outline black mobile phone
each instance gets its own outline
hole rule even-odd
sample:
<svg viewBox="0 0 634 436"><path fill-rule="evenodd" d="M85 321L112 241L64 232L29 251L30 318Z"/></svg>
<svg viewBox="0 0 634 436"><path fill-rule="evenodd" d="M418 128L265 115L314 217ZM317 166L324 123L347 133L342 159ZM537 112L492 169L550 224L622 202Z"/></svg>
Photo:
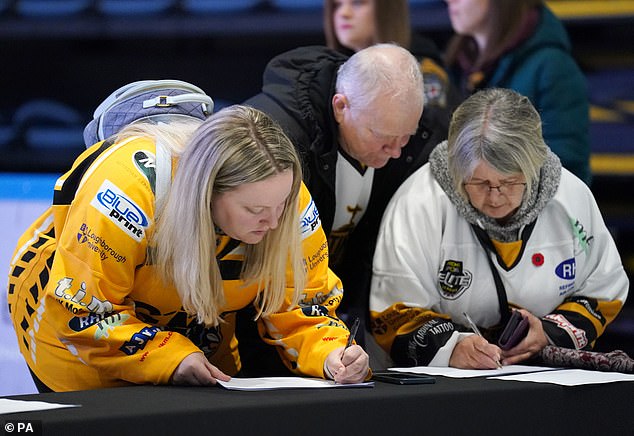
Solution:
<svg viewBox="0 0 634 436"><path fill-rule="evenodd" d="M434 377L429 375L408 373L392 371L382 371L380 372L376 372L372 375L373 380L396 384L404 385L425 384L432 384L436 381Z"/></svg>

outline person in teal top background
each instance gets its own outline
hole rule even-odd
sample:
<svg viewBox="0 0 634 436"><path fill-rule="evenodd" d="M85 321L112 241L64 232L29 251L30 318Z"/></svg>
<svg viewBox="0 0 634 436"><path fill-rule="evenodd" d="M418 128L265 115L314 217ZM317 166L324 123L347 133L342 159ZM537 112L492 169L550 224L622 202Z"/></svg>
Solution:
<svg viewBox="0 0 634 436"><path fill-rule="evenodd" d="M591 183L589 125L589 102L585 77L572 55L570 40L562 23L541 0L446 0L454 35L447 46L446 62L451 78L463 93L463 98L480 89L491 87L510 88L528 97L539 112L543 121L543 135L546 143L558 155L564 166L589 185Z"/></svg>

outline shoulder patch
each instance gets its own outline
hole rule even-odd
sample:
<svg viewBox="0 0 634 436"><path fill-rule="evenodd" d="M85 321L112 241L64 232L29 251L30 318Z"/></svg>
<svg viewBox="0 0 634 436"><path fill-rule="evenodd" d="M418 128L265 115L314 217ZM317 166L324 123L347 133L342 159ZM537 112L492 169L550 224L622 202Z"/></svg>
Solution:
<svg viewBox="0 0 634 436"><path fill-rule="evenodd" d="M309 203L306 207L300 214L300 228L302 239L305 239L312 235L320 226L320 222L319 213L313 200L311 199Z"/></svg>
<svg viewBox="0 0 634 436"><path fill-rule="evenodd" d="M134 153L133 157L133 161L137 169L148 181L153 192L155 192L156 178L156 158L154 154L146 150L139 150Z"/></svg>
<svg viewBox="0 0 634 436"><path fill-rule="evenodd" d="M570 222L572 229L573 236L575 240L575 254L579 254L583 252L587 255L591 246L594 237L588 233L588 231L581 222L577 219L571 218Z"/></svg>
<svg viewBox="0 0 634 436"><path fill-rule="evenodd" d="M137 205L119 188L109 180L105 179L100 187L97 194L92 200L90 204L111 220L116 225L128 235L139 242L145 237L145 231L149 225L149 219L147 214Z"/></svg>
<svg viewBox="0 0 634 436"><path fill-rule="evenodd" d="M442 67L430 59L424 58L420 65L421 72L423 73L425 99L425 104L432 104L445 107L447 103L447 88L449 84L448 76Z"/></svg>

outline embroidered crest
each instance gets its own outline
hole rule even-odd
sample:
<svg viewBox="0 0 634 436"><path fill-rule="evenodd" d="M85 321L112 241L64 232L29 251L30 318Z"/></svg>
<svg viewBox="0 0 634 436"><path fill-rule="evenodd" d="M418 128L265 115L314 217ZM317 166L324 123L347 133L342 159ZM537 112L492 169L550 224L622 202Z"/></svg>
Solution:
<svg viewBox="0 0 634 436"><path fill-rule="evenodd" d="M447 260L438 275L440 291L439 291L442 297L449 300L455 300L472 284L472 273L464 269L462 261Z"/></svg>

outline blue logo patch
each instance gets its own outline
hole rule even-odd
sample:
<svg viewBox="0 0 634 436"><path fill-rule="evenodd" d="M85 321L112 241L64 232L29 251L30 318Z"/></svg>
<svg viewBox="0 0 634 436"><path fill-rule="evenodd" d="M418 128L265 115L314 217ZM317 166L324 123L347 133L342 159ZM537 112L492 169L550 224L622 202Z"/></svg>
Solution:
<svg viewBox="0 0 634 436"><path fill-rule="evenodd" d="M149 225L149 219L144 211L137 205L120 189L109 180L105 180L99 189L98 193L91 202L91 205L112 221L116 225L135 240L140 241L145 237L145 230Z"/></svg>
<svg viewBox="0 0 634 436"><path fill-rule="evenodd" d="M576 275L576 262L574 258L572 258L562 262L555 268L555 272L558 277L565 280L574 280Z"/></svg>
<svg viewBox="0 0 634 436"><path fill-rule="evenodd" d="M313 234L320 226L320 222L319 213L313 200L311 200L307 207L301 212L300 217L300 227L303 240L304 239Z"/></svg>
<svg viewBox="0 0 634 436"><path fill-rule="evenodd" d="M125 342L119 349L123 352L128 355L133 355L139 350L143 350L149 341L154 339L156 333L160 331L160 328L155 326L146 326L138 332L133 335L130 340Z"/></svg>

